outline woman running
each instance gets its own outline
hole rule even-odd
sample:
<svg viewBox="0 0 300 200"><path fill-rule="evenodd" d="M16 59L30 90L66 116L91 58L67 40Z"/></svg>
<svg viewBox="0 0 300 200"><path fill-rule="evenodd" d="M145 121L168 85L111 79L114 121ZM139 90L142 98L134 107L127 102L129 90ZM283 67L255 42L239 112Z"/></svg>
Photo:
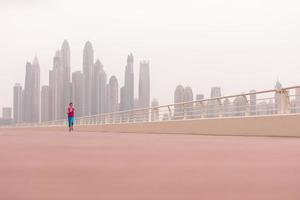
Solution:
<svg viewBox="0 0 300 200"><path fill-rule="evenodd" d="M74 120L75 110L73 106L72 102L70 102L69 105L67 112L68 116L68 122L69 130L70 132L74 130L73 128L74 124Z"/></svg>

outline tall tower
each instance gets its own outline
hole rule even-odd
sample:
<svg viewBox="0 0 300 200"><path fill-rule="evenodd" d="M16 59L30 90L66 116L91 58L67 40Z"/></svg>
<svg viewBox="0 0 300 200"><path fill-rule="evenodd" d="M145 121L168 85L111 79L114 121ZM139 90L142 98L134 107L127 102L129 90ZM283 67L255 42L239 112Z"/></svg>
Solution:
<svg viewBox="0 0 300 200"><path fill-rule="evenodd" d="M23 113L23 121L26 122L32 122L32 101L33 87L32 83L33 77L33 70L32 66L30 62L27 62L26 65L25 84L23 94Z"/></svg>
<svg viewBox="0 0 300 200"><path fill-rule="evenodd" d="M107 94L107 77L106 73L103 68L102 64L100 63L101 64L99 78L99 83L100 85L99 90L100 88L99 95L99 100L98 104L100 105L99 110L99 114L107 112Z"/></svg>
<svg viewBox="0 0 300 200"><path fill-rule="evenodd" d="M133 65L134 59L132 54L129 54L127 58L127 63L125 71L125 76L124 93L124 108L121 109L123 110L130 110L134 108L134 76Z"/></svg>
<svg viewBox="0 0 300 200"><path fill-rule="evenodd" d="M22 87L20 83L16 83L13 89L13 115L14 123L17 123L15 124L22 122Z"/></svg>
<svg viewBox="0 0 300 200"><path fill-rule="evenodd" d="M184 107L182 105L178 105L178 103L180 103L184 102L184 87L182 85L178 85L175 90L174 95L174 104L177 104L174 107L174 115L175 119L181 119L179 118L183 117L184 113Z"/></svg>
<svg viewBox="0 0 300 200"><path fill-rule="evenodd" d="M33 92L32 101L33 107L32 111L33 113L33 117L32 121L35 122L39 122L40 120L40 83L40 68L39 63L37 57L35 57L32 64L33 73L33 77L32 82L33 80L32 86Z"/></svg>
<svg viewBox="0 0 300 200"><path fill-rule="evenodd" d="M67 40L64 40L61 49L61 62L63 81L63 87L62 85L63 91L63 104L64 108L66 108L69 102L70 102L71 96L70 76L71 67L70 66L70 48L69 44ZM65 111L65 109L63 110Z"/></svg>
<svg viewBox="0 0 300 200"><path fill-rule="evenodd" d="M139 107L144 108L145 108L149 107L150 103L150 77L149 66L149 62L143 61L140 64L139 84Z"/></svg>
<svg viewBox="0 0 300 200"><path fill-rule="evenodd" d="M45 85L43 87L42 85L41 96L41 121L49 121L50 119L50 93L49 86Z"/></svg>
<svg viewBox="0 0 300 200"><path fill-rule="evenodd" d="M208 102L208 109L207 113L208 117L217 117L217 116L219 112L219 105L217 100L213 100ZM212 99L215 98L221 97L221 88L219 87L212 87L211 90L211 97Z"/></svg>
<svg viewBox="0 0 300 200"><path fill-rule="evenodd" d="M99 113L100 111L100 71L103 67L99 60L97 58L97 60L93 66L92 83L92 92L91 103L92 101L91 110L91 114L94 115Z"/></svg>
<svg viewBox="0 0 300 200"><path fill-rule="evenodd" d="M64 101L63 80L63 71L60 51L56 51L55 55L53 59L53 68L49 73L49 79L50 105L51 105L49 110L51 114L50 117L51 120L63 119L66 111L65 112L66 109L64 105Z"/></svg>
<svg viewBox="0 0 300 200"><path fill-rule="evenodd" d="M94 54L92 45L90 41L87 41L85 44L83 54L83 65L84 85L84 107L83 111L84 115L89 115L91 114L91 110L92 86L92 78L93 70L94 58Z"/></svg>
<svg viewBox="0 0 300 200"><path fill-rule="evenodd" d="M116 77L114 76L112 76L109 81L108 92L108 102L107 100L108 107L108 111L106 112L110 113L115 112L119 110L119 94L118 96L119 91L118 82Z"/></svg>
<svg viewBox="0 0 300 200"><path fill-rule="evenodd" d="M186 88L185 86L184 93L184 102L188 102L193 101L193 92L191 87L187 86ZM193 103L188 103L184 105L185 114L187 118L192 118L193 116L193 110L194 108Z"/></svg>
<svg viewBox="0 0 300 200"><path fill-rule="evenodd" d="M84 76L82 72L78 71L72 73L72 96L71 100L76 110L76 116L81 117L79 116L83 116L84 100Z"/></svg>

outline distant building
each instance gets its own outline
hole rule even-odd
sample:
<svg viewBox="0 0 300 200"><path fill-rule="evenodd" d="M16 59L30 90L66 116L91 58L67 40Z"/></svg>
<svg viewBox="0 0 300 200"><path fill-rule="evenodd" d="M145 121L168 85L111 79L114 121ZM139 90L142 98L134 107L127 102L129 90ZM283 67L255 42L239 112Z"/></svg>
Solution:
<svg viewBox="0 0 300 200"><path fill-rule="evenodd" d="M49 102L50 106L49 108L50 114L49 116L50 120L57 120L65 118L65 110L66 108L64 100L64 96L63 83L64 83L63 79L63 75L62 60L60 51L56 51L55 55L53 58L53 69L49 71Z"/></svg>
<svg viewBox="0 0 300 200"><path fill-rule="evenodd" d="M50 91L49 86L45 85L46 86L42 86L41 95L41 121L50 121Z"/></svg>
<svg viewBox="0 0 300 200"><path fill-rule="evenodd" d="M3 107L2 110L2 119L7 120L11 120L12 118L12 108L10 107Z"/></svg>
<svg viewBox="0 0 300 200"><path fill-rule="evenodd" d="M62 75L60 76L64 77L62 79L63 85L61 86L63 91L63 97L62 95L63 101L62 105L65 109L64 110L64 113L62 113L62 117L65 117L65 110L69 103L71 99L71 84L70 79L71 67L70 60L70 48L69 44L67 40L64 40L62 45L60 53L61 53L61 59Z"/></svg>
<svg viewBox="0 0 300 200"><path fill-rule="evenodd" d="M122 102L121 106L121 110L132 110L134 107L134 72L133 65L134 59L132 54L129 54L127 58L127 64L125 70L125 81L124 86L122 90L121 101Z"/></svg>
<svg viewBox="0 0 300 200"><path fill-rule="evenodd" d="M208 108L207 113L208 117L217 117L219 115L219 111L220 107L219 102L217 100L213 100L208 102ZM221 97L221 88L219 87L212 87L211 90L211 99Z"/></svg>
<svg viewBox="0 0 300 200"><path fill-rule="evenodd" d="M138 99L139 103L138 103L140 108L148 108L150 104L150 77L149 66L149 62L145 61L142 61L140 64L139 84L139 97Z"/></svg>
<svg viewBox="0 0 300 200"><path fill-rule="evenodd" d="M112 76L109 81L108 92L108 110L108 111L106 112L111 113L119 111L119 88L117 78L114 76Z"/></svg>
<svg viewBox="0 0 300 200"><path fill-rule="evenodd" d="M93 73L94 57L94 53L92 45L90 41L87 41L85 44L83 54L83 65L84 85L84 104L83 111L84 115L91 115L91 111L92 95L92 77Z"/></svg>
<svg viewBox="0 0 300 200"><path fill-rule="evenodd" d="M182 85L178 85L175 90L174 97L174 105L175 103L174 110L174 118L177 119L182 119L184 115L184 106L181 104L177 104L180 103L184 102L184 87Z"/></svg>
<svg viewBox="0 0 300 200"><path fill-rule="evenodd" d="M191 88L192 87L187 86L186 88L185 86L184 93L184 102L190 102L192 103L187 103L184 105L184 109L185 115L187 118L193 118L193 112L194 108L193 104L194 105L191 101L193 101L193 92Z"/></svg>
<svg viewBox="0 0 300 200"><path fill-rule="evenodd" d="M37 57L35 57L33 63L27 62L26 66L25 85L23 95L23 100L24 98L23 105L23 118L24 122L38 122L40 119L40 68Z"/></svg>
<svg viewBox="0 0 300 200"><path fill-rule="evenodd" d="M100 69L101 71L103 67L100 61L99 62L98 58L93 67L92 82L92 95L91 99L92 103L91 113L92 115L99 114L100 112Z"/></svg>
<svg viewBox="0 0 300 200"><path fill-rule="evenodd" d="M72 96L71 100L75 108L76 116L77 117L85 116L84 115L84 99L85 101L84 94L84 76L82 72L78 71L72 73Z"/></svg>
<svg viewBox="0 0 300 200"><path fill-rule="evenodd" d="M14 123L21 123L22 121L22 88L21 84L17 83L16 83L13 89L13 115Z"/></svg>

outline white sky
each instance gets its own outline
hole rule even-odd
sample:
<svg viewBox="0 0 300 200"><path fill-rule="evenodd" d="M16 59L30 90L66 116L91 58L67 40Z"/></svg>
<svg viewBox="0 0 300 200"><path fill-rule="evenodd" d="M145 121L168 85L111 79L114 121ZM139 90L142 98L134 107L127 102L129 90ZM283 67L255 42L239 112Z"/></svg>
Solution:
<svg viewBox="0 0 300 200"><path fill-rule="evenodd" d="M72 71L81 70L82 66L82 53L84 44L88 39L92 42L95 53L95 57L101 60L109 76L114 74L118 77L119 85L123 85L124 73L127 53L133 52L135 59L136 81L138 77L139 60L143 59L150 60L151 74L151 92L152 98L158 98L161 104L171 103L173 99L173 92L177 84L190 85L195 93L203 93L208 97L211 86L222 86L225 95L233 94L255 89L269 89L273 87L278 76L284 86L300 85L300 0L179 0L86 0L82 1L66 0L0 0L0 56L1 60L0 91L0 106L12 106L12 90L14 83L19 82L24 86L25 64L27 60L31 61L36 53L39 59L41 67L41 84L48 84L48 71L52 66L52 61L55 51L61 46L63 39L68 39L71 49L71 59Z"/></svg>

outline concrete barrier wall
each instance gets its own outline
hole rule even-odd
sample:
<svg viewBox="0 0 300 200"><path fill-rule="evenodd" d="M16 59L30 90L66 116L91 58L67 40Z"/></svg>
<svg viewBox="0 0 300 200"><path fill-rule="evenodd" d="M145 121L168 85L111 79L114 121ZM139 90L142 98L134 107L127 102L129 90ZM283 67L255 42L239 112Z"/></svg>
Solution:
<svg viewBox="0 0 300 200"><path fill-rule="evenodd" d="M145 133L186 134L194 134L217 135L234 135L257 136L300 136L300 115L278 115L276 116L245 117L227 118L203 119L179 121L152 122L148 123L113 124L101 125L86 125L74 126L77 131L107 132ZM31 128L29 129L42 130L67 130L67 127L46 127L42 128Z"/></svg>

